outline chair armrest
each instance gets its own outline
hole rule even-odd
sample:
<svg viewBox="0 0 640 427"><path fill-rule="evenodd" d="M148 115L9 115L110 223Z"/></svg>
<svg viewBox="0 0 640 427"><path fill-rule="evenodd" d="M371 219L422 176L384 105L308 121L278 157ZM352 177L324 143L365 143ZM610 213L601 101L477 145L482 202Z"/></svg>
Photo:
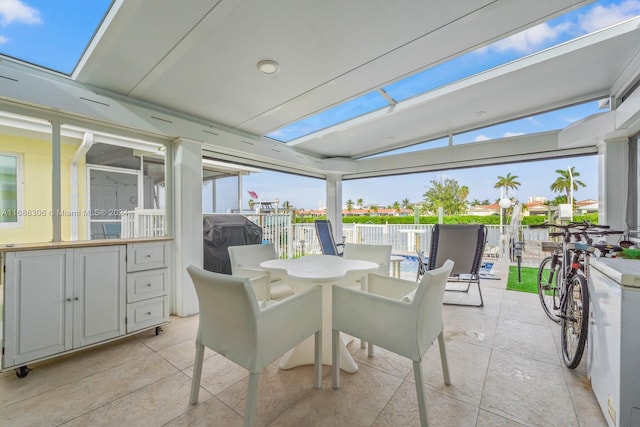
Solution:
<svg viewBox="0 0 640 427"><path fill-rule="evenodd" d="M244 267L236 267L232 270L234 271L234 276L249 278L252 285L258 301L271 300L271 278L270 273L264 270Z"/></svg>
<svg viewBox="0 0 640 427"><path fill-rule="evenodd" d="M278 358L309 336L322 329L322 286L313 286L309 290L294 295L285 299L260 308L260 316L257 327L259 328L258 339L258 348L261 349L260 359L268 364Z"/></svg>
<svg viewBox="0 0 640 427"><path fill-rule="evenodd" d="M420 357L417 344L418 307L407 302L353 289L333 286L332 328L362 339L407 357Z"/></svg>
<svg viewBox="0 0 640 427"><path fill-rule="evenodd" d="M417 287L418 283L411 281L378 274L376 273L370 273L367 280L368 292L374 294L397 300L401 299L406 295L414 291Z"/></svg>

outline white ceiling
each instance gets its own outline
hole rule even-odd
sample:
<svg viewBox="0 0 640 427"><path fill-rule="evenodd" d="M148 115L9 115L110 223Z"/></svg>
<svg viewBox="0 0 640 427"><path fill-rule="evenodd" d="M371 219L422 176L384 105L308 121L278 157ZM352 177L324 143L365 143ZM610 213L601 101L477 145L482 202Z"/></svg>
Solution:
<svg viewBox="0 0 640 427"><path fill-rule="evenodd" d="M118 1L73 76L77 81L161 106L166 109L210 121L231 129L259 136L425 68L487 44L585 4L590 1L562 0L512 1L500 0L430 1L350 0L299 1L285 0L222 0L214 4L209 0L190 0L187 8L182 1ZM577 102L613 95L615 90L637 78L640 31L636 22L602 35L594 35L449 86L397 106L393 111L383 111L290 144L296 150L316 156L357 158L457 132L504 121ZM275 75L260 74L255 65L262 59L275 59L281 66ZM473 114L478 111L488 112L480 118Z"/></svg>

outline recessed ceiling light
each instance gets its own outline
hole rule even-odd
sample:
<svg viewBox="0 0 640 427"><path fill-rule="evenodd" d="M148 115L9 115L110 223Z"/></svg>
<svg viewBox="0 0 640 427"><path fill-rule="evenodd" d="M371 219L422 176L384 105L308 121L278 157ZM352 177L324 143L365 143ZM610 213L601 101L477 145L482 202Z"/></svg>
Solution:
<svg viewBox="0 0 640 427"><path fill-rule="evenodd" d="M472 118L476 119L482 117L487 114L487 112L482 110L483 111L478 111L472 114L471 117Z"/></svg>
<svg viewBox="0 0 640 427"><path fill-rule="evenodd" d="M276 61L272 60L262 60L257 63L257 69L266 74L272 74L276 73L279 69L279 65Z"/></svg>

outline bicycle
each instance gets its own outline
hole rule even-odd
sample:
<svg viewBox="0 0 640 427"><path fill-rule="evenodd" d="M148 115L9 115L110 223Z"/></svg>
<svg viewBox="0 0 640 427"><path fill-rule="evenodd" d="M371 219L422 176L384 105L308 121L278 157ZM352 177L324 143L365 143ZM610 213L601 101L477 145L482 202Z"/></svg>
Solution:
<svg viewBox="0 0 640 427"><path fill-rule="evenodd" d="M554 252L540 263L537 280L539 298L546 314L550 319L561 325L561 344L564 364L572 369L577 367L581 360L587 338L589 309L589 298L587 282L588 275L586 257L593 256L615 257L622 247L604 242L593 243L593 237L623 233L619 231L608 230L608 226L585 223L553 224L542 224L541 226L561 229L562 231L549 233L550 237L563 237L561 245L546 245Z"/></svg>

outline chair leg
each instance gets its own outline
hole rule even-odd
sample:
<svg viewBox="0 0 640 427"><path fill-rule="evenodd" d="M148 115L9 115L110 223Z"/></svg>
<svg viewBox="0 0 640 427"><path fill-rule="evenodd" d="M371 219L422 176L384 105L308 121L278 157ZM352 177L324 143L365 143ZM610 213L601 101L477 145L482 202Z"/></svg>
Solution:
<svg viewBox="0 0 640 427"><path fill-rule="evenodd" d="M374 349L375 345L370 342L368 342L368 357L374 357Z"/></svg>
<svg viewBox="0 0 640 427"><path fill-rule="evenodd" d="M190 398L190 404L195 405L198 401L201 378L202 369L205 346L202 344L196 343L196 351L194 365Z"/></svg>
<svg viewBox="0 0 640 427"><path fill-rule="evenodd" d="M250 372L249 377L247 399L245 407L244 422L244 427L251 427L254 425L254 421L256 405L258 388L258 380L259 372Z"/></svg>
<svg viewBox="0 0 640 427"><path fill-rule="evenodd" d="M322 330L315 332L315 347L314 366L314 370L315 384L314 385L315 389L320 389L322 381Z"/></svg>
<svg viewBox="0 0 640 427"><path fill-rule="evenodd" d="M368 288L367 280L367 276L364 276L361 280L361 291L363 292L367 292ZM363 349L366 347L367 343L367 342L362 339L360 339L360 348Z"/></svg>
<svg viewBox="0 0 640 427"><path fill-rule="evenodd" d="M339 331L334 329L332 331L332 386L335 390L340 388L340 377L339 354Z"/></svg>
<svg viewBox="0 0 640 427"><path fill-rule="evenodd" d="M416 390L420 420L421 427L428 427L428 419L426 407L426 399L424 391L424 387L422 379L422 371L420 361L413 361L413 365L414 377L416 386Z"/></svg>
<svg viewBox="0 0 640 427"><path fill-rule="evenodd" d="M439 348L444 379L444 383L447 385L451 384L448 364L445 346L444 335L442 330L438 337Z"/></svg>

